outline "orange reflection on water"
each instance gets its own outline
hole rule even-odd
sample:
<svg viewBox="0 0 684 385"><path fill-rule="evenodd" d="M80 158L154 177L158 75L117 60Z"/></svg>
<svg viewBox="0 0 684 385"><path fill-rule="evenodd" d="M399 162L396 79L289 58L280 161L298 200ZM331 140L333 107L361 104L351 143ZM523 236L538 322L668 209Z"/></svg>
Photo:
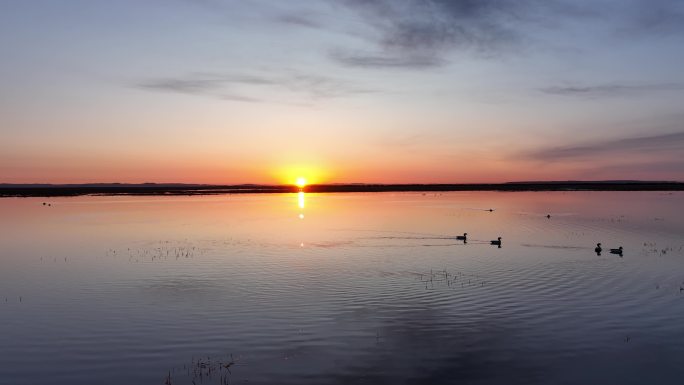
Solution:
<svg viewBox="0 0 684 385"><path fill-rule="evenodd" d="M488 242L501 236L504 242L503 250L509 251L513 246L524 244L567 245L592 247L599 243L629 246L625 239L609 239L620 228L650 229L665 234L674 234L684 228L684 218L672 214L682 208L682 193L639 192L631 193L602 192L498 193L494 192L422 193L319 194L299 192L295 194L273 194L173 197L97 197L0 199L0 228L3 250L0 263L32 256L69 257L80 254L99 255L110 247L135 247L146 242L197 240L197 247L213 247L223 242L286 247L304 245L308 248L329 248L339 244L366 246L373 242L390 247L402 242L416 246L449 243L449 237L468 232L468 253L489 252ZM444 248L449 253L460 250ZM53 205L44 207L43 201ZM304 221L304 207L308 212ZM229 257L240 258L240 253Z"/></svg>
<svg viewBox="0 0 684 385"><path fill-rule="evenodd" d="M303 209L305 206L305 193L302 191L301 190L298 194L298 204L299 208Z"/></svg>
<svg viewBox="0 0 684 385"><path fill-rule="evenodd" d="M305 206L305 193L302 191L301 190L298 194L298 206L300 210L303 210ZM300 212L298 216L300 220L303 220L304 218L304 213L302 212Z"/></svg>

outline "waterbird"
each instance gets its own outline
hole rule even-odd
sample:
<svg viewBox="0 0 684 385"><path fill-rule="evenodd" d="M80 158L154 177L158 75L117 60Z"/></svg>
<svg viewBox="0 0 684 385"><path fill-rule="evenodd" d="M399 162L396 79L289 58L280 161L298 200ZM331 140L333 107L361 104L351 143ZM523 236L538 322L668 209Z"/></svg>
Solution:
<svg viewBox="0 0 684 385"><path fill-rule="evenodd" d="M500 237L499 236L497 240L491 240L490 243L492 245L496 245L501 246L502 241L501 243L502 238Z"/></svg>
<svg viewBox="0 0 684 385"><path fill-rule="evenodd" d="M548 213L546 217L548 218L546 219L548 219L552 218L551 217L550 213L549 215Z"/></svg>
<svg viewBox="0 0 684 385"><path fill-rule="evenodd" d="M621 245L620 247L616 249L617 248L611 248L610 251L611 254L617 254L622 255L623 251L623 247Z"/></svg>
<svg viewBox="0 0 684 385"><path fill-rule="evenodd" d="M597 243L596 248L593 250L597 253L601 253L602 249L601 247L601 243Z"/></svg>
<svg viewBox="0 0 684 385"><path fill-rule="evenodd" d="M464 233L463 236L456 236L456 240L465 240L463 241L467 240L467 233Z"/></svg>

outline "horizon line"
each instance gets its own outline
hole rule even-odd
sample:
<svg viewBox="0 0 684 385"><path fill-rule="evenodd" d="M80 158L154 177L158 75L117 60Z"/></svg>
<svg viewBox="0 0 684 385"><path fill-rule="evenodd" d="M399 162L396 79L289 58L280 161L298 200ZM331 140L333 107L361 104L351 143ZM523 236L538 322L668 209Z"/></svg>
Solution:
<svg viewBox="0 0 684 385"><path fill-rule="evenodd" d="M93 195L200 195L286 193L354 193L405 192L446 192L469 191L529 192L538 191L684 191L684 182L666 181L564 181L524 182L452 184L317 184L303 186L291 185L258 185L252 184L230 185L168 184L149 183L145 184L60 184L0 184L0 197L59 197Z"/></svg>
<svg viewBox="0 0 684 385"><path fill-rule="evenodd" d="M486 185L527 184L581 183L684 183L684 180L659 180L637 179L570 179L566 180L560 179L555 179L551 180L527 180L496 182L404 182L400 183L392 182L348 182L314 183L306 184L306 186L352 186L356 185L363 186L453 186ZM84 182L62 183L36 182L0 182L0 186L4 187L25 186L44 186L48 187L71 186L124 186L188 186L221 187L252 186L264 187L285 186L299 186L295 183L203 183L181 182Z"/></svg>

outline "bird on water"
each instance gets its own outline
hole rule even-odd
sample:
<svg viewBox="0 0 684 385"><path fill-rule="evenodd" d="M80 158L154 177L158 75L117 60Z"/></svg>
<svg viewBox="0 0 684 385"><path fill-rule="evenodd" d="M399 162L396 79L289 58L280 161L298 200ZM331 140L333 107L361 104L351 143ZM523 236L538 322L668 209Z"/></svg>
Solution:
<svg viewBox="0 0 684 385"><path fill-rule="evenodd" d="M465 240L463 241L467 240L467 233L465 233L461 236L456 236L456 240Z"/></svg>
<svg viewBox="0 0 684 385"><path fill-rule="evenodd" d="M597 253L601 253L602 249L601 247L601 243L597 243L596 248L593 250Z"/></svg>
<svg viewBox="0 0 684 385"><path fill-rule="evenodd" d="M621 256L622 256L623 251L623 247L621 246L618 248L611 248L610 251L611 254L617 254Z"/></svg>
<svg viewBox="0 0 684 385"><path fill-rule="evenodd" d="M501 246L502 241L501 243L502 238L500 237L499 236L497 240L491 240L490 243L492 245L496 245Z"/></svg>

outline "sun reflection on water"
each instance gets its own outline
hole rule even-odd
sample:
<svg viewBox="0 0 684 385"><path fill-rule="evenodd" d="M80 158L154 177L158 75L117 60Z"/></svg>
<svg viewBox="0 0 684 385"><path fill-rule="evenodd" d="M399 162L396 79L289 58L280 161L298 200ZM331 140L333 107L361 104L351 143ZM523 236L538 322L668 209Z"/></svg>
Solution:
<svg viewBox="0 0 684 385"><path fill-rule="evenodd" d="M301 190L298 194L298 205L300 209L304 209L305 205L305 193L302 191Z"/></svg>

